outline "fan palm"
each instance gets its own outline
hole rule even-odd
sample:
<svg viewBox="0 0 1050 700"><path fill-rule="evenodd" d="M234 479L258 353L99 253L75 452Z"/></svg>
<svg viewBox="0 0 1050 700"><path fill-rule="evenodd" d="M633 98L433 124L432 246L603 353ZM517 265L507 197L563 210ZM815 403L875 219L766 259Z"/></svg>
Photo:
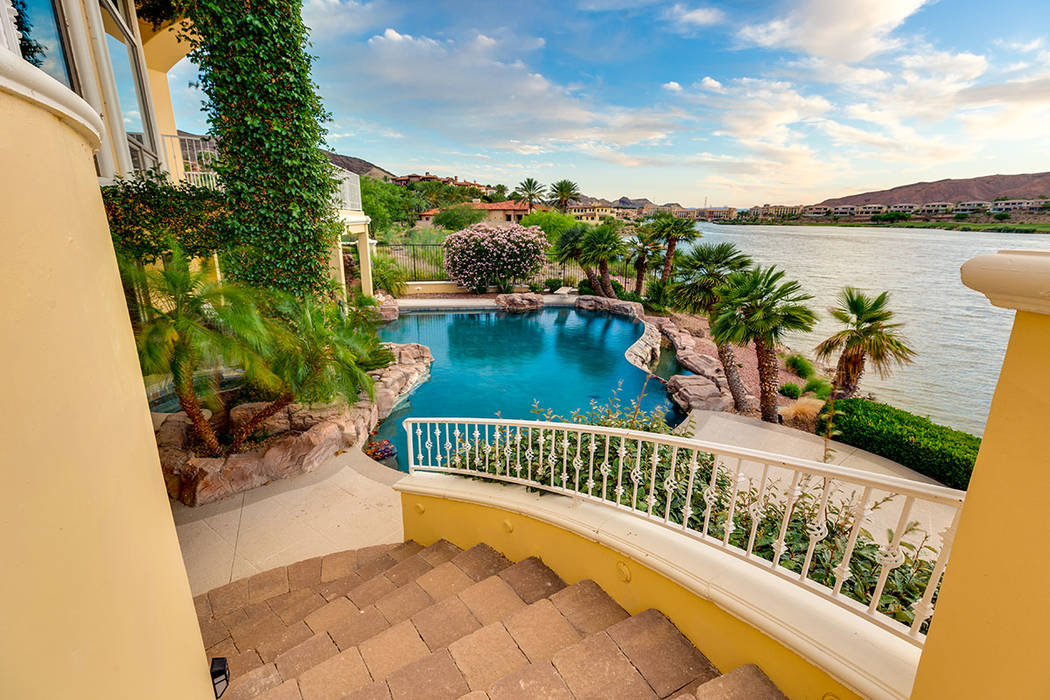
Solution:
<svg viewBox="0 0 1050 700"><path fill-rule="evenodd" d="M889 293L884 291L874 298L848 285L840 293L837 306L829 309L829 313L846 327L822 342L816 348L817 357L822 360L829 359L834 353L839 353L834 381L836 398L849 398L855 394L869 359L881 377L887 376L894 365L901 365L912 362L915 352L900 333L901 324L892 322L893 312L888 309Z"/></svg>
<svg viewBox="0 0 1050 700"><path fill-rule="evenodd" d="M557 207L560 211L565 212L570 201L579 199L581 194L577 184L566 179L562 179L550 185L549 190L549 204Z"/></svg>
<svg viewBox="0 0 1050 700"><path fill-rule="evenodd" d="M546 188L533 178L529 177L518 184L513 193L514 197L518 200L527 202L529 212L531 213L533 207L536 202L542 201L546 192Z"/></svg>
<svg viewBox="0 0 1050 700"><path fill-rule="evenodd" d="M576 262L581 266L592 288L601 294L602 287L599 279L592 266L581 259L583 241L590 228L587 224L578 223L565 230L559 238L555 247L555 253L559 262L564 263Z"/></svg>
<svg viewBox="0 0 1050 700"><path fill-rule="evenodd" d="M715 289L719 298L711 323L712 336L716 343L730 343L743 346L752 341L755 345L760 383L760 404L762 419L769 422L778 422L777 400L778 384L778 367L776 349L786 331L810 331L816 319L814 312L804 303L813 297L803 293L798 281L782 281L785 273L772 266L767 268L757 267L730 274L723 285Z"/></svg>
<svg viewBox="0 0 1050 700"><path fill-rule="evenodd" d="M281 294L272 294L269 301L266 315L271 318L272 343L266 357L279 385L276 398L246 421L234 434L230 450L235 453L272 416L296 400L306 403L328 403L338 398L352 403L363 390L370 398L374 398L373 382L367 372L389 361L391 353L380 345L371 325L360 321L360 313L344 318L334 305L320 303L310 298L301 299Z"/></svg>
<svg viewBox="0 0 1050 700"><path fill-rule="evenodd" d="M666 247L664 264L661 276L661 281L666 284L670 281L676 247L679 242L689 242L697 239L702 235L696 228L692 220L680 218L665 212L656 217L649 226L657 238L665 243Z"/></svg>
<svg viewBox="0 0 1050 700"><path fill-rule="evenodd" d="M610 261L618 258L626 252L626 246L620 234L621 222L611 218L606 218L602 223L586 232L583 236L580 245L579 259L581 263L598 265L601 284L600 290L603 295L610 298L617 298L613 287L609 267Z"/></svg>
<svg viewBox="0 0 1050 700"><path fill-rule="evenodd" d="M709 321L720 301L719 291L725 283L728 276L746 269L752 265L752 259L730 242L699 243L680 260L678 276L670 292L673 306L692 313L701 313L708 317ZM717 342L716 347L736 409L741 412L746 411L748 407L745 388L739 376L736 358L731 345L725 342Z"/></svg>
<svg viewBox="0 0 1050 700"><path fill-rule="evenodd" d="M652 233L646 230L642 229L625 241L626 248L625 259L633 263L636 272L634 293L641 295L645 276L650 264L654 263L659 257L663 249L662 246Z"/></svg>
<svg viewBox="0 0 1050 700"><path fill-rule="evenodd" d="M191 269L189 259L177 243L171 242L171 255L162 268L145 270L124 263L124 273L148 290L144 320L135 335L141 366L145 374L171 374L175 396L192 424L195 434L209 455L218 456L222 450L214 430L204 415L196 381L198 370L217 367L224 363L240 366L258 387L273 387L277 381L261 355L271 338L252 298L252 290L237 285L216 283L207 264L196 270Z"/></svg>

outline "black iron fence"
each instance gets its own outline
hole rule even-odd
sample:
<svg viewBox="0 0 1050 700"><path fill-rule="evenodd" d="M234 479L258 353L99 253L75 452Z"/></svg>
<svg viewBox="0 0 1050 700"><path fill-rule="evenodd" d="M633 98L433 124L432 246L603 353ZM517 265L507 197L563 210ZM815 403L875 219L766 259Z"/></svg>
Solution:
<svg viewBox="0 0 1050 700"><path fill-rule="evenodd" d="M377 254L391 258L406 271L409 281L445 281L449 280L444 267L444 246L440 244L378 244ZM575 286L587 276L582 267L574 261L560 263L552 251L547 251L544 263L532 279L525 281L544 284L547 279L559 279L569 286ZM610 272L613 278L619 282L627 289L633 291L635 287L636 270L632 262L621 260L610 262ZM648 269L646 275L646 279L652 279L659 276L660 269Z"/></svg>

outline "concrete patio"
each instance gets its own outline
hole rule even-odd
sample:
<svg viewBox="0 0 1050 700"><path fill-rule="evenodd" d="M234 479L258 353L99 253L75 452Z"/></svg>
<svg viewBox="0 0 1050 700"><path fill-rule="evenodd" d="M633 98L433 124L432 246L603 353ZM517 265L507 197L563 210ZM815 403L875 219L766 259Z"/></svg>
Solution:
<svg viewBox="0 0 1050 700"><path fill-rule="evenodd" d="M401 473L377 464L355 447L335 455L314 472L291 479L273 482L219 502L195 508L172 501L173 515L192 592L196 595L241 578L316 556L383 543L401 543L403 538L400 498L390 486L401 477Z"/></svg>

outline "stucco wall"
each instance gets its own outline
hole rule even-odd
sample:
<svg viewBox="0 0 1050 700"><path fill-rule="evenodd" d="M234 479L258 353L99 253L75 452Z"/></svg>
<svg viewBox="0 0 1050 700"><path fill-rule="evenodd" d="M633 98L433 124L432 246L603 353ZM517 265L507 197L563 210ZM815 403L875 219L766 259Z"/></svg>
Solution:
<svg viewBox="0 0 1050 700"><path fill-rule="evenodd" d="M150 698L180 700L213 697L190 591L162 479L128 317L92 161L92 139L46 109L10 90L0 93L0 224L5 244L0 281L0 361L5 377L0 413L0 460L4 483L0 520L0 600L6 601L0 645L0 698ZM0 66L6 80L22 73L22 66Z"/></svg>

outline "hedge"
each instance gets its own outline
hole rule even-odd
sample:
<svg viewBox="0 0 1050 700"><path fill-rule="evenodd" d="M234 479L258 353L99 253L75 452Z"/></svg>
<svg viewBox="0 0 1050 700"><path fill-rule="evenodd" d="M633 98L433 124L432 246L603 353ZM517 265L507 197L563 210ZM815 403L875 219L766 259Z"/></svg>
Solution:
<svg viewBox="0 0 1050 700"><path fill-rule="evenodd" d="M892 460L954 488L966 489L974 466L981 440L973 435L934 423L929 418L918 416L885 404L857 398L836 401L834 429L840 433L836 439L846 444L857 447ZM829 403L817 420L816 433L821 434L825 427Z"/></svg>

